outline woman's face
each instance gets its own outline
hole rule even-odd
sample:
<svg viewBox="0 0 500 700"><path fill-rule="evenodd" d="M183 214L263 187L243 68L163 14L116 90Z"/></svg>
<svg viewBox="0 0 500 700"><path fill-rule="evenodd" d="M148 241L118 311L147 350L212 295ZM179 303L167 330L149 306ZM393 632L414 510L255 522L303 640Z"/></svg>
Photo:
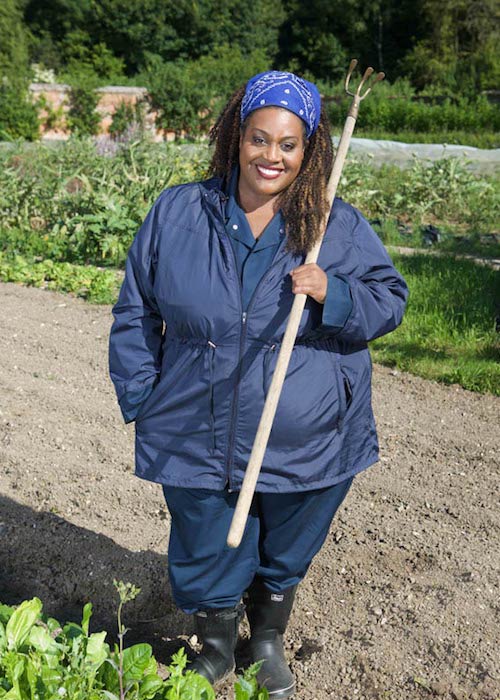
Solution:
<svg viewBox="0 0 500 700"><path fill-rule="evenodd" d="M288 187L298 175L303 161L305 145L304 126L302 120L290 111L276 107L267 107L252 112L247 119L246 126L240 137L239 163L240 167L239 190L240 199L265 201L276 196Z"/></svg>

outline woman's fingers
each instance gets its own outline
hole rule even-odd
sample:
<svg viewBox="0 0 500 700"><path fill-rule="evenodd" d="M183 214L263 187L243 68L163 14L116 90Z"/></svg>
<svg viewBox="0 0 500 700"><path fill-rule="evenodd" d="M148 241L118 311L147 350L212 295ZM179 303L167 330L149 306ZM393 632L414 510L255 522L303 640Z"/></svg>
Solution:
<svg viewBox="0 0 500 700"><path fill-rule="evenodd" d="M328 281L326 273L315 263L310 263L298 267L291 271L290 275L292 280L292 291L294 294L303 293L309 295L318 302L322 304L324 303L326 296Z"/></svg>

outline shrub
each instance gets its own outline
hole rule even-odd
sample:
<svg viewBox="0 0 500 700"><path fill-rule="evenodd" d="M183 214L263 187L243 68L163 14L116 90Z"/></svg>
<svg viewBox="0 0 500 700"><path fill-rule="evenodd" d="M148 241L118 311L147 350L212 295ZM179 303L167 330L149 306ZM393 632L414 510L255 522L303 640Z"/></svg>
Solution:
<svg viewBox="0 0 500 700"><path fill-rule="evenodd" d="M397 97L392 99L382 99L374 93L363 104L357 124L357 128L390 132L409 131L428 133L436 133L450 131L474 132L483 130L490 131L500 131L500 110L494 105L490 104L484 96L479 97L474 101L463 98L455 102L447 99L441 104L430 104L420 101ZM336 127L343 125L349 104L348 98L338 102L327 103L327 111L332 124Z"/></svg>
<svg viewBox="0 0 500 700"><path fill-rule="evenodd" d="M202 57L196 61L186 62L165 62L158 56L150 55L147 70L140 76L149 91L153 107L158 110L157 125L165 129L173 130L177 134L198 135L200 131L206 132L215 120L221 108L231 93L240 86L254 74L265 70L268 66L268 60L262 51L255 51L246 57L236 46L225 45L216 48L211 55Z"/></svg>
<svg viewBox="0 0 500 700"><path fill-rule="evenodd" d="M39 139L39 130L38 109L31 101L28 90L28 80L4 77L0 82L0 140L10 141L17 139L32 141Z"/></svg>
<svg viewBox="0 0 500 700"><path fill-rule="evenodd" d="M70 106L68 114L68 124L72 132L81 135L93 135L97 134L100 120L100 115L95 111L99 100L99 96L96 90L98 79L91 73L82 71L73 75L70 79Z"/></svg>
<svg viewBox="0 0 500 700"><path fill-rule="evenodd" d="M112 118L112 122L109 128L109 133L114 139L122 136L130 129L134 129L141 133L144 127L144 116L143 103L139 101L133 104L122 100L117 107Z"/></svg>

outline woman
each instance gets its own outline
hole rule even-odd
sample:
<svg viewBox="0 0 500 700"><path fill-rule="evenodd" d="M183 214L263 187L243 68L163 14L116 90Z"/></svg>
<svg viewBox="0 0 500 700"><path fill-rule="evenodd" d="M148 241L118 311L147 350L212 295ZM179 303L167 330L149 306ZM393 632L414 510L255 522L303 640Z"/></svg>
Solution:
<svg viewBox="0 0 500 700"><path fill-rule="evenodd" d="M358 473L377 460L378 449L370 398L371 364L366 342L395 329L403 316L407 289L375 233L357 210L336 199L317 264L304 265L305 254L321 233L320 224L327 209L326 186L332 165L332 148L328 122L316 86L290 73L273 71L255 76L230 99L211 133L215 148L208 181L169 188L160 195L130 248L125 278L114 313L110 344L110 371L125 420L136 420L136 473L143 478L161 483L172 520L169 548L169 574L176 605L194 616L197 634L204 646L192 667L215 683L232 671L244 594L251 631L249 646L253 660L264 660L259 676L274 700L292 696L295 682L284 657L283 638L297 587L326 537L334 515ZM225 541L293 300L295 293L308 295L242 544L236 551L226 547Z"/></svg>

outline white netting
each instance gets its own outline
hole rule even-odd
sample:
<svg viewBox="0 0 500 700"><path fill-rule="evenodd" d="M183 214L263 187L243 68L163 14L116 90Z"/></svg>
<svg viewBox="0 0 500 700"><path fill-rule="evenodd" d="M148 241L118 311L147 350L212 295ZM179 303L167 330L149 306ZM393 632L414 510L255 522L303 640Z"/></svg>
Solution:
<svg viewBox="0 0 500 700"><path fill-rule="evenodd" d="M353 157L367 156L374 165L393 164L404 168L410 165L414 156L432 161L444 158L455 157L468 159L470 169L482 172L493 172L500 168L500 149L481 149L468 146L439 144L408 144L400 142L387 140L377 140L357 138L353 137L350 144L349 153ZM334 143L338 144L338 137L334 137Z"/></svg>

